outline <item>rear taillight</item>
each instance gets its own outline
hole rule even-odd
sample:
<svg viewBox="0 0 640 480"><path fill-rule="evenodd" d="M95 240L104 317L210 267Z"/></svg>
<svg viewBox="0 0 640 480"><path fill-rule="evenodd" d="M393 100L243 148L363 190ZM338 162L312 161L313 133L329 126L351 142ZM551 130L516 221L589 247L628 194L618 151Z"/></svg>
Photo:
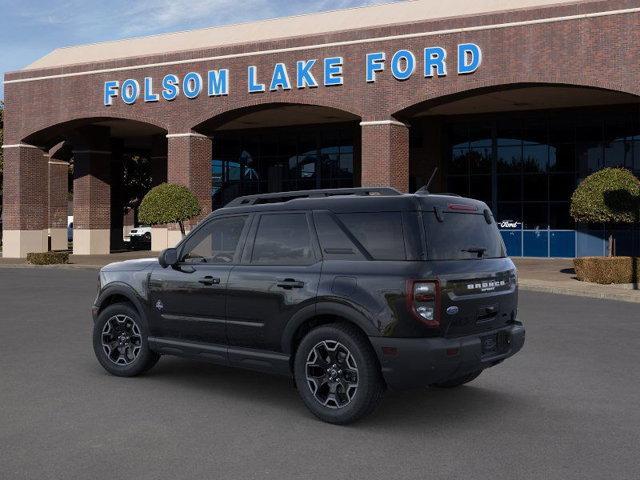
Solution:
<svg viewBox="0 0 640 480"><path fill-rule="evenodd" d="M430 327L439 327L440 323L440 289L438 281L431 281L421 280L419 281L409 281L407 285L407 306L416 319Z"/></svg>

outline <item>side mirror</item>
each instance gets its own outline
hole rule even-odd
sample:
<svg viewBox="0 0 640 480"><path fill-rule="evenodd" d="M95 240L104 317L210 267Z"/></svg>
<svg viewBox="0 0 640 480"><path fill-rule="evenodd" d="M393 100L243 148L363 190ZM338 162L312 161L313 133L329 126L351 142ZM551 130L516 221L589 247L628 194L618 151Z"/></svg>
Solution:
<svg viewBox="0 0 640 480"><path fill-rule="evenodd" d="M178 263L178 259L177 250L174 248L168 248L161 252L158 259L159 263L162 268L166 268L169 266L173 266Z"/></svg>

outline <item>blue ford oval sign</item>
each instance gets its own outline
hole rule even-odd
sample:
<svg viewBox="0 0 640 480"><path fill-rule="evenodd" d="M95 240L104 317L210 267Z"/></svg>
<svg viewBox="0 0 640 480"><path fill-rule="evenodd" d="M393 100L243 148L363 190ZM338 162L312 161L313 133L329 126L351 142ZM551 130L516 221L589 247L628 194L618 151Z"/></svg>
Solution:
<svg viewBox="0 0 640 480"><path fill-rule="evenodd" d="M451 306L447 308L446 312L450 315L454 315L458 313L459 312L459 308L456 306Z"/></svg>

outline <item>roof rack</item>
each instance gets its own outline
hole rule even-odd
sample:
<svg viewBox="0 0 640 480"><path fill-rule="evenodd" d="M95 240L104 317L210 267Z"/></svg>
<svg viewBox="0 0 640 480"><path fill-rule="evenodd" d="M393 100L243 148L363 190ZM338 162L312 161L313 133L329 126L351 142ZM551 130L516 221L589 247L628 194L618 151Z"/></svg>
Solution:
<svg viewBox="0 0 640 480"><path fill-rule="evenodd" d="M399 191L390 187L362 187L358 188L349 188L329 189L307 190L261 194L238 197L228 203L225 207L249 206L250 205L270 203L278 203L303 198L317 198L346 195L363 196L391 196L402 195Z"/></svg>

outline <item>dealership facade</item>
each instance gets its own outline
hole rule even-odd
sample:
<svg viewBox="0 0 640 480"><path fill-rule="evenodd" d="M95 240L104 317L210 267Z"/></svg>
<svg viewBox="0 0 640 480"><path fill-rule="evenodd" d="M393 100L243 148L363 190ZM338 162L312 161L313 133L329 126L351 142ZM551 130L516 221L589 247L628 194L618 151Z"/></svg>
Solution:
<svg viewBox="0 0 640 480"><path fill-rule="evenodd" d="M59 49L23 69L5 75L4 193L3 198L3 257L24 257L27 253L66 248L68 165L73 164L74 254L107 254L122 238L122 155L135 153L150 158L152 184L179 183L192 189L206 214L240 195L274 191L361 186L391 186L405 192L420 188L438 167L430 190L477 197L491 206L511 255L567 257L605 252L606 227L575 225L569 215L569 199L579 180L605 166L622 166L640 173L640 10L637 1L489 0L437 2L420 0ZM175 243L180 233L170 226L153 228L152 249L157 250ZM617 231L619 253L637 242L637 231Z"/></svg>

